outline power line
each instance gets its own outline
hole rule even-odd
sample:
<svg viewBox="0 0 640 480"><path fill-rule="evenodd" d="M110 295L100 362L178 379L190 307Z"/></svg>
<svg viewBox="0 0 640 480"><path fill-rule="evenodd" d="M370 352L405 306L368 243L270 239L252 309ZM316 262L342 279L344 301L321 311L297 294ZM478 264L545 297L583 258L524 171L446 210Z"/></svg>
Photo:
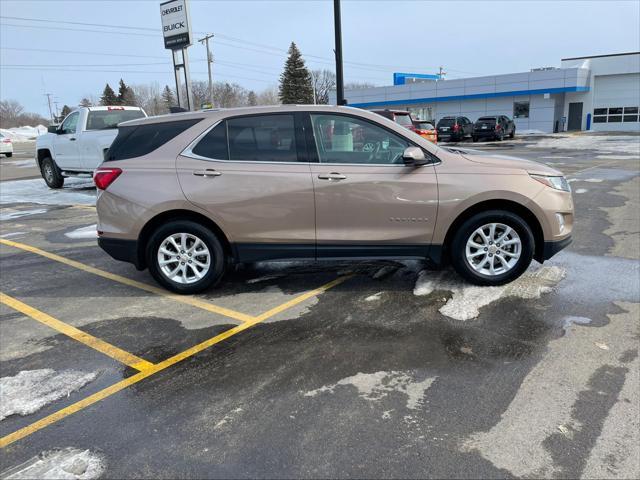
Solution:
<svg viewBox="0 0 640 480"><path fill-rule="evenodd" d="M86 26L156 32L155 28L93 23L54 20L57 24L62 24ZM262 49L271 50L271 52L261 51L257 51L260 53L287 53L287 50L280 48L256 42L249 41L228 35L216 33L215 35L220 38L225 38L230 41L255 46ZM378 69L424 69L425 67L390 65L350 61L345 60L344 63L354 67L358 66L363 67L374 67ZM129 32L114 32L79 29L72 29L61 27L55 28L60 30L81 31L88 31L94 33L113 33L142 36L155 37L157 35ZM25 21L52 23L52 19L30 18L26 17L4 16L0 15L0 19L5 19ZM333 59L321 56L309 54L305 54L305 58L313 58L332 62L329 64L333 65ZM450 68L451 71L470 74L480 74L477 72L472 72ZM10 24L5 23L5 25L17 27L40 28L35 26ZM232 46L236 48L242 48L246 50L253 50L246 47L241 47L218 42L223 45ZM202 32L193 32L197 34L206 34Z"/></svg>

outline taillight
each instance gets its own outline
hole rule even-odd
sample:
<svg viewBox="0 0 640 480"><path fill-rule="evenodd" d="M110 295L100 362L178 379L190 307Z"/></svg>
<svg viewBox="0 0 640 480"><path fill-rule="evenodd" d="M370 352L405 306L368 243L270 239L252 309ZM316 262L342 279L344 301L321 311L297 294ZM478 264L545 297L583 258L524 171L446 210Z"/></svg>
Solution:
<svg viewBox="0 0 640 480"><path fill-rule="evenodd" d="M455 133L456 132L460 129L460 126L457 124L454 124L452 129Z"/></svg>
<svg viewBox="0 0 640 480"><path fill-rule="evenodd" d="M496 132L497 131L501 129L501 125L499 124L497 124L495 128Z"/></svg>
<svg viewBox="0 0 640 480"><path fill-rule="evenodd" d="M99 190L104 190L115 181L122 172L121 168L98 168L94 173L93 179L96 186Z"/></svg>
<svg viewBox="0 0 640 480"><path fill-rule="evenodd" d="M12 140L9 138L4 138L3 140L2 138L2 143L12 143Z"/></svg>

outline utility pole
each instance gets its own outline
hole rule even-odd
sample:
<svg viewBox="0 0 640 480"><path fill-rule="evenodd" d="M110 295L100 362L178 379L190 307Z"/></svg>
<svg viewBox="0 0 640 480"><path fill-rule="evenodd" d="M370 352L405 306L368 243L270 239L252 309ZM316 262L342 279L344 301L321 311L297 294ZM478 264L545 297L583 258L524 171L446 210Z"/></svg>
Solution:
<svg viewBox="0 0 640 480"><path fill-rule="evenodd" d="M56 119L59 119L59 107L58 109L59 102L54 100L55 112Z"/></svg>
<svg viewBox="0 0 640 480"><path fill-rule="evenodd" d="M49 112L50 114L50 118L53 124L54 123L55 123L53 116L52 108L51 103L51 98L52 94L50 93L46 93L43 95L47 96Z"/></svg>
<svg viewBox="0 0 640 480"><path fill-rule="evenodd" d="M209 39L214 37L214 34L208 34L203 38L197 41L206 45L207 55L208 78L209 98L210 103L213 108L213 93L212 70L213 56L210 50L209 43Z"/></svg>
<svg viewBox="0 0 640 480"><path fill-rule="evenodd" d="M336 85L337 105L346 105L346 101L344 97L343 69L342 58L341 24L340 0L334 0L334 19L335 41L335 46L336 76Z"/></svg>
<svg viewBox="0 0 640 480"><path fill-rule="evenodd" d="M439 79L443 81L447 73L444 71L443 66L440 66L439 69Z"/></svg>

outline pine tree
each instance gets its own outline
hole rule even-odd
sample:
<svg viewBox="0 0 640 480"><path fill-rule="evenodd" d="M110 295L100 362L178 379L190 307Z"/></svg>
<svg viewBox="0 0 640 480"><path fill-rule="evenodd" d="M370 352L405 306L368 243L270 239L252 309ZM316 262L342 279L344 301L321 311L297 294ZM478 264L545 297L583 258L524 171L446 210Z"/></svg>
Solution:
<svg viewBox="0 0 640 480"><path fill-rule="evenodd" d="M113 90L107 82L100 100L100 104L103 106L112 106L118 104L118 98Z"/></svg>
<svg viewBox="0 0 640 480"><path fill-rule="evenodd" d="M170 89L168 85L166 85L162 93L162 99L164 103L166 110L169 110L171 107L176 106L176 102L173 91Z"/></svg>
<svg viewBox="0 0 640 480"><path fill-rule="evenodd" d="M134 96L133 90L124 83L123 79L120 79L119 86L119 90L117 99L118 105L134 106L136 103L135 94Z"/></svg>
<svg viewBox="0 0 640 480"><path fill-rule="evenodd" d="M253 91L249 91L247 98L248 105L250 106L254 106L258 105L258 101L256 93Z"/></svg>
<svg viewBox="0 0 640 480"><path fill-rule="evenodd" d="M79 103L79 106L84 107L88 107L92 106L92 103L88 98L84 97L84 99L83 97Z"/></svg>
<svg viewBox="0 0 640 480"><path fill-rule="evenodd" d="M313 98L312 78L305 64L301 54L294 42L292 42L288 51L288 57L282 74L280 78L279 96L282 104L313 104Z"/></svg>

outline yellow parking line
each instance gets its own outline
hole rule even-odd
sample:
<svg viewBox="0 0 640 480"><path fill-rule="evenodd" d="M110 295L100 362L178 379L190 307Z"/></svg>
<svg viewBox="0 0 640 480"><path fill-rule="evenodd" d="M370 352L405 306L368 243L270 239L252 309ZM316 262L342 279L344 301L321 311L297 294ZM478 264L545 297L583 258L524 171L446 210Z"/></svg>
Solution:
<svg viewBox="0 0 640 480"><path fill-rule="evenodd" d="M153 366L154 364L121 349L61 321L16 299L1 292L0 293L0 302L15 310L68 336L122 363L141 371L143 371Z"/></svg>
<svg viewBox="0 0 640 480"><path fill-rule="evenodd" d="M2 244L36 254L81 270L90 273L94 274L125 285L130 286L155 294L214 313L218 314L244 322L251 321L254 317L246 314L212 304L194 297L172 294L161 288L157 287L89 266L77 261L51 253L29 245L0 238L0 244Z"/></svg>
<svg viewBox="0 0 640 480"><path fill-rule="evenodd" d="M350 276L344 276L336 279L316 289L301 295L292 300L261 315L253 318L249 321L232 328L184 351L152 366L145 370L91 395L48 416L10 434L0 438L0 449L5 447L52 424L86 408L122 390L178 363L257 324L286 309L327 290L347 280Z"/></svg>

